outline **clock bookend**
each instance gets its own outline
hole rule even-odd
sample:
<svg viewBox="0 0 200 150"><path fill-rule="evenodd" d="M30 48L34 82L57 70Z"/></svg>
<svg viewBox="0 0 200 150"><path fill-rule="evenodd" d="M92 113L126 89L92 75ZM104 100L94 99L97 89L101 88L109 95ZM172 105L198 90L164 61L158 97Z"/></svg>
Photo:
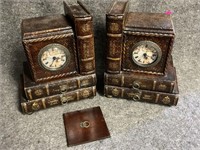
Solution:
<svg viewBox="0 0 200 150"><path fill-rule="evenodd" d="M105 96L123 98L167 105L176 105L178 100L178 88L176 74L176 70L173 64L173 60L171 54L175 36L173 24L170 15L159 13L131 12L129 12L128 1L115 1L106 15L107 41L106 71L105 74Z"/></svg>
<svg viewBox="0 0 200 150"><path fill-rule="evenodd" d="M22 32L22 40L27 58L27 62L24 62L22 79L21 83L22 91L20 92L22 96L21 101L22 109L24 113L30 113L35 111L65 103L65 102L78 100L95 96L96 94L96 85L95 62L94 43L93 24L91 15L80 1L77 2L69 5L69 4L64 3L65 15L55 15L24 19L21 24Z"/></svg>

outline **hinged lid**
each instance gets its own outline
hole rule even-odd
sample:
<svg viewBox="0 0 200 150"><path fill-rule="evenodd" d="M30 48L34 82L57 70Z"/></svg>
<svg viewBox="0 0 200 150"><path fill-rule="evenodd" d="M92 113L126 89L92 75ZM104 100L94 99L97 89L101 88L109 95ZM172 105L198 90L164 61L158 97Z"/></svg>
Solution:
<svg viewBox="0 0 200 150"><path fill-rule="evenodd" d="M22 30L22 35L24 40L32 38L42 37L45 36L49 36L53 34L53 33L58 34L73 32L72 29L72 28L66 17L63 15L52 15L50 16L46 16L33 18L25 19L22 22L22 26L21 24Z"/></svg>
<svg viewBox="0 0 200 150"><path fill-rule="evenodd" d="M65 14L70 14L70 17L74 17L71 19L80 18L91 19L92 17L90 13L80 1L77 1L77 2L70 4L66 4L68 3L64 2L64 6Z"/></svg>
<svg viewBox="0 0 200 150"><path fill-rule="evenodd" d="M105 121L102 113L100 107L94 107L92 108L86 109L73 112L71 112L63 114L64 121L66 134L67 140L67 144L68 146L72 146L89 142L106 138L110 137L110 133L109 132Z"/></svg>
<svg viewBox="0 0 200 150"><path fill-rule="evenodd" d="M143 32L156 32L160 33L174 34L174 30L173 25L171 18L171 16L169 15L164 14L160 13L153 13L135 12L131 12L127 14L124 26L125 33L126 31Z"/></svg>
<svg viewBox="0 0 200 150"><path fill-rule="evenodd" d="M114 16L124 16L128 9L129 4L128 1L114 1L114 2L111 7L107 13L107 15Z"/></svg>

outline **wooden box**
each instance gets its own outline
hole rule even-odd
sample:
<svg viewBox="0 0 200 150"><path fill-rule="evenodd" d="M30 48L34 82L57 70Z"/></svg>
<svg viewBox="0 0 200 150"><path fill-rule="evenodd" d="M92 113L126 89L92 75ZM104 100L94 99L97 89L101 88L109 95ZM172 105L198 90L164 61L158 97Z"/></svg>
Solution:
<svg viewBox="0 0 200 150"><path fill-rule="evenodd" d="M124 46L123 44L122 69L123 71L138 72L142 72L152 74L157 74L162 75L165 73L166 65L171 54L172 49L174 40L174 31L171 19L169 15L158 13L145 13L131 12L127 14L126 19L124 25L123 36Z"/></svg>
<svg viewBox="0 0 200 150"><path fill-rule="evenodd" d="M83 5L80 1L71 5L64 3L65 13L67 15L56 15L25 19L22 22L21 29L22 27L22 37L23 43L31 73L32 79L36 82L45 82L56 79L64 78L73 75L78 74L83 75L95 73L95 61L94 44L93 23L93 19L91 15Z"/></svg>
<svg viewBox="0 0 200 150"><path fill-rule="evenodd" d="M32 77L35 82L48 81L46 80L57 79L63 77L65 77L69 75L78 73L78 67L76 50L75 45L75 36L73 32L72 28L69 22L64 15L56 15L54 16L50 16L40 17L28 19L23 20L22 25L22 30L23 42Z"/></svg>
<svg viewBox="0 0 200 150"><path fill-rule="evenodd" d="M159 13L132 12L128 12L128 2L124 1L116 1L112 6L106 16L107 32L107 55L106 59L107 61L106 72L111 73L120 73L120 71L133 72L138 72L150 74L164 75L167 63L172 50L175 35L172 21L170 16L165 14Z"/></svg>
<svg viewBox="0 0 200 150"><path fill-rule="evenodd" d="M170 16L162 13L134 12L129 11L129 1L115 1L106 15L107 42L106 63L106 71L104 74L104 81L105 85L104 89L106 97L113 97L136 100L167 105L176 105L178 100L178 88L176 70L173 64L172 55L172 51L175 35L173 24Z"/></svg>
<svg viewBox="0 0 200 150"><path fill-rule="evenodd" d="M82 99L91 98L96 95L96 85L95 62L94 42L93 23L93 19L90 13L82 3L78 1L72 4L67 4L64 2L65 15L53 15L33 18L25 19L23 20L21 25L22 33L22 40L27 58L27 62L24 65L20 91L20 104L23 113L31 113L36 111L63 104L70 101L77 101Z"/></svg>

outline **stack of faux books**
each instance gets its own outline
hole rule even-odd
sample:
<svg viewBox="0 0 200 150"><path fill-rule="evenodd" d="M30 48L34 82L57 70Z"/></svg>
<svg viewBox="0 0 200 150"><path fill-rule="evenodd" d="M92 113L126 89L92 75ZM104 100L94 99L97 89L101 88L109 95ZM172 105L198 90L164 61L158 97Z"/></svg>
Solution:
<svg viewBox="0 0 200 150"><path fill-rule="evenodd" d="M22 23L22 37L25 50L27 57L27 62L24 62L23 67L23 73L21 77L20 87L20 103L23 113L31 113L36 111L63 104L72 101L76 101L88 98L93 98L96 94L96 83L95 64L94 41L93 26L92 17L90 14L82 4L79 2L74 4L68 4L64 3L65 11L65 15L60 15L48 16L26 19Z"/></svg>

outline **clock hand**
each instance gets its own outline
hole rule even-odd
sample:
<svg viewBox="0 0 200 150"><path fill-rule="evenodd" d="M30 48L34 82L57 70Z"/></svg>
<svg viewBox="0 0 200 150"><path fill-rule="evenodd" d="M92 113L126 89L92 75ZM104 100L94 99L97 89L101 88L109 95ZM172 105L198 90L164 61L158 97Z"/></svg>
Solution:
<svg viewBox="0 0 200 150"><path fill-rule="evenodd" d="M56 59L56 57L53 57L53 60L50 66L51 68Z"/></svg>
<svg viewBox="0 0 200 150"><path fill-rule="evenodd" d="M148 57L147 53L143 53L143 57L146 59L148 59L149 55Z"/></svg>

